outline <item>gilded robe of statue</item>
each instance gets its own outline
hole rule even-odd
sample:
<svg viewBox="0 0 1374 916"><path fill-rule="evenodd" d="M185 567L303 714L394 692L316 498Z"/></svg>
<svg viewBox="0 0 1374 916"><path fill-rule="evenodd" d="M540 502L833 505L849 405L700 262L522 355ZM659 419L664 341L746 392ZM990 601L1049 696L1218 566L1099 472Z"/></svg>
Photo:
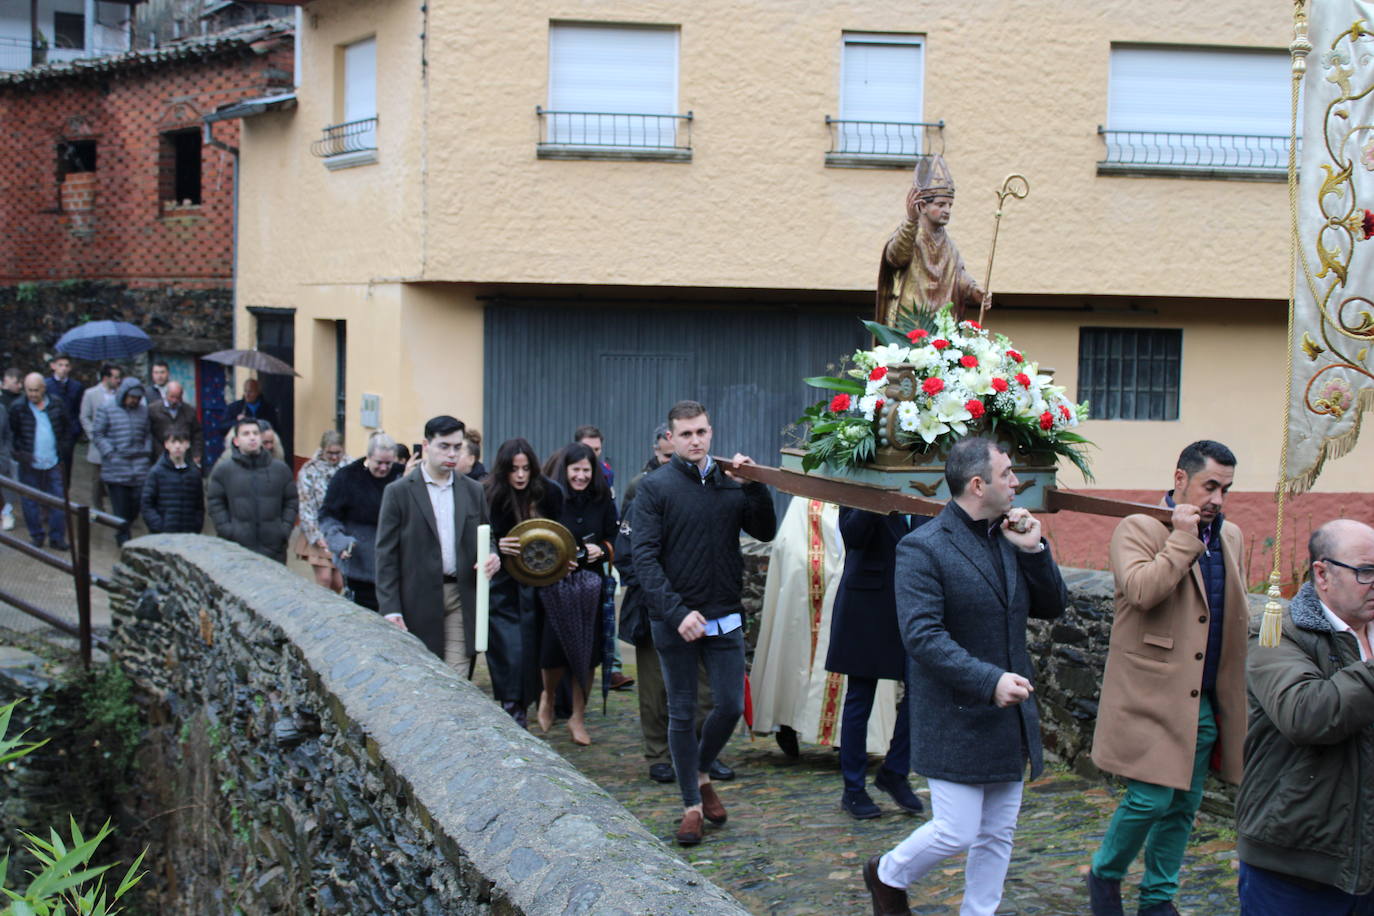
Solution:
<svg viewBox="0 0 1374 916"><path fill-rule="evenodd" d="M981 288L967 270L955 244L942 226L932 230L921 221L907 219L900 225L885 245L879 273L875 321L895 327L899 306L919 312L934 313L947 304L954 303L954 316L961 321L970 307L976 311L981 301Z"/></svg>

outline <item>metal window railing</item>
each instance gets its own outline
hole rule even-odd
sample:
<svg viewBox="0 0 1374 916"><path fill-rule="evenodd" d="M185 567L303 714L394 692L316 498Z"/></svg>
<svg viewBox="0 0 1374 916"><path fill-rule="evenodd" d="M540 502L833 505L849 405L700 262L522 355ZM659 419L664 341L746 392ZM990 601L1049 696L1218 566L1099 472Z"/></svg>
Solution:
<svg viewBox="0 0 1374 916"><path fill-rule="evenodd" d="M1099 126L1098 133L1104 138L1106 157L1097 164L1102 171L1154 170L1180 172L1285 173L1288 164L1289 136L1125 130L1114 130Z"/></svg>
<svg viewBox="0 0 1374 916"><path fill-rule="evenodd" d="M376 149L378 118L376 116L324 127L322 139L312 142L311 151L314 156L324 158Z"/></svg>
<svg viewBox="0 0 1374 916"><path fill-rule="evenodd" d="M830 148L827 152L827 157L867 157L909 160L930 153L935 139L942 139L943 122L902 122L837 119L827 115L825 121L830 131Z"/></svg>
<svg viewBox="0 0 1374 916"><path fill-rule="evenodd" d="M687 152L692 148L690 132L693 114L690 110L685 114L655 114L565 111L551 111L536 105L536 112L542 123L541 148L562 148L575 147L612 150Z"/></svg>

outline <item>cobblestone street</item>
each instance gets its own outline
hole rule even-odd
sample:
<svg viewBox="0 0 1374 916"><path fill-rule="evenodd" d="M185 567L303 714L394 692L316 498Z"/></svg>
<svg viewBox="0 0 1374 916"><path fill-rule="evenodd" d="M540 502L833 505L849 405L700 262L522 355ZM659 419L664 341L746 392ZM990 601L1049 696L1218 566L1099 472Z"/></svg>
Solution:
<svg viewBox="0 0 1374 916"><path fill-rule="evenodd" d="M878 819L860 823L839 808L841 780L835 752L803 744L800 760L787 759L771 738L734 738L722 758L737 770L736 780L716 784L731 817L725 827L708 827L704 843L692 849L678 849L671 839L681 813L674 786L649 781L639 736L636 698L633 689L610 694L608 715L601 717L599 697L589 705L588 721L594 744L590 747L574 746L561 720L547 736L557 750L622 803L648 827L701 872L758 914L866 914L870 906L859 869L868 856L892 847L924 820L902 813L881 791L869 790L885 813ZM1100 784L1052 768L1025 793L1001 914L1072 916L1088 912L1082 877L1116 803L1113 791ZM1185 863L1177 905L1186 916L1226 916L1237 913L1234 837L1229 824L1203 820L1198 824ZM963 882L961 860L952 860L911 891L912 909L917 914L956 914ZM1127 912L1133 912L1139 861L1128 881ZM913 781L928 809L929 795L919 777ZM627 674L633 674L632 653L625 654Z"/></svg>

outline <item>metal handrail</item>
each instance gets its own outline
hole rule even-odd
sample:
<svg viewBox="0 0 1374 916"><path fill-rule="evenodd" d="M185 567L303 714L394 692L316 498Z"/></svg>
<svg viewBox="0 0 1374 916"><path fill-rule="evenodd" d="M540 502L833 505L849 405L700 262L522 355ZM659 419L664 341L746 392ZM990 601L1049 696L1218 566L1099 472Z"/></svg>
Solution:
<svg viewBox="0 0 1374 916"><path fill-rule="evenodd" d="M942 146L944 121L930 122L883 121L840 119L825 115L825 122L830 129L831 146L826 155L853 156L893 157L910 159L929 154L932 136L939 138Z"/></svg>
<svg viewBox="0 0 1374 916"><path fill-rule="evenodd" d="M690 127L695 115L690 111L684 114L658 114L548 110L536 105L536 113L543 123L543 138L538 145L542 147L583 147L616 149L690 151L691 147ZM684 126L686 137L682 136Z"/></svg>
<svg viewBox="0 0 1374 916"><path fill-rule="evenodd" d="M113 584L109 579L90 573L90 526L92 521L116 528L125 524L123 519L50 494L0 474L0 489L14 492L43 506L62 510L66 516L68 541L71 559L67 560L50 554L0 530L0 543L72 576L76 592L78 619L76 626L0 587L0 600L45 623L78 638L83 664L90 667L93 645L107 646L107 640L92 633L90 587L94 584L109 591Z"/></svg>
<svg viewBox="0 0 1374 916"><path fill-rule="evenodd" d="M1283 172L1287 167L1290 138L1285 135L1234 134L1139 130L1117 130L1098 126L1098 134L1103 137L1107 156L1098 163L1099 167L1121 166L1148 169L1217 170Z"/></svg>
<svg viewBox="0 0 1374 916"><path fill-rule="evenodd" d="M311 153L318 158L327 158L348 153L376 150L376 141L378 117L371 117L324 127L322 138L311 143Z"/></svg>

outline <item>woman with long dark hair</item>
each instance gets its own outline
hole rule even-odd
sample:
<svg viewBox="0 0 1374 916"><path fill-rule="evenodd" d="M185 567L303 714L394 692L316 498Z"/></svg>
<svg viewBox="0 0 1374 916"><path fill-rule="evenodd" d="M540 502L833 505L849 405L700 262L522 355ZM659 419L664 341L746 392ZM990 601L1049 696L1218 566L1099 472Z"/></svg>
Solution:
<svg viewBox="0 0 1374 916"><path fill-rule="evenodd" d="M545 473L563 489L564 501L559 521L568 528L582 548L578 569L557 583L542 590L545 619L540 657L542 685L537 720L545 733L552 727L556 690L571 668L572 713L567 724L575 744L588 745L592 742L585 728L584 713L593 670L602 662L603 623L602 615L610 557L618 526L616 508L599 461L591 447L576 442L562 449Z"/></svg>
<svg viewBox="0 0 1374 916"><path fill-rule="evenodd" d="M517 722L526 726L527 706L537 698L540 690L538 666L540 625L537 589L517 582L506 569L509 558L519 554L519 539L507 535L518 524L536 516L558 521L563 509L562 491L541 474L537 457L528 440L517 438L501 443L494 466L484 484L494 538L503 557L503 567L491 578L487 660L494 696Z"/></svg>

